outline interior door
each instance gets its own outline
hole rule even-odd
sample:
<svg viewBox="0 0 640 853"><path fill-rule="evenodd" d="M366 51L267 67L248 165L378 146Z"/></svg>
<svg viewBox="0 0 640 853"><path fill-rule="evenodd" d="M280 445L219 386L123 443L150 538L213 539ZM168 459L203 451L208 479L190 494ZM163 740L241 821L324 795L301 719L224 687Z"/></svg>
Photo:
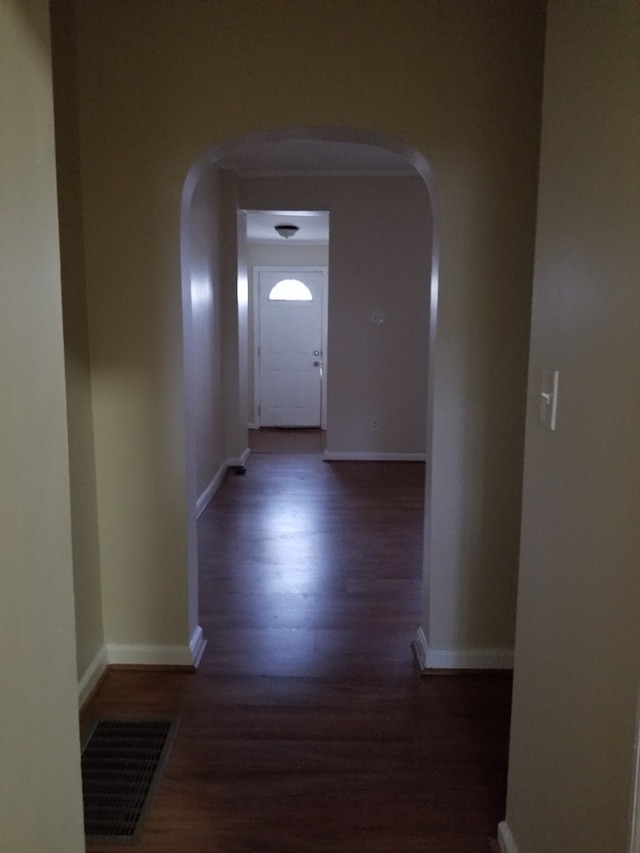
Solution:
<svg viewBox="0 0 640 853"><path fill-rule="evenodd" d="M320 271L290 270L263 270L259 274L259 417L261 426L297 427L320 427L322 419L322 388L323 372L322 359L324 288L324 274Z"/></svg>

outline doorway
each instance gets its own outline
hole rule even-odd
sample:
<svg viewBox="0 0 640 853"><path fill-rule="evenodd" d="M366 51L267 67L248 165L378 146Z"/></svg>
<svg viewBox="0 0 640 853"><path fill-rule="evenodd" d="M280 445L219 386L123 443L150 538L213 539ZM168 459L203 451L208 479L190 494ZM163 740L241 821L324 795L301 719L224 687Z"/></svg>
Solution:
<svg viewBox="0 0 640 853"><path fill-rule="evenodd" d="M392 461L431 458L434 352L437 317L438 254L435 238L430 169L422 154L406 144L377 132L340 128L294 128L251 134L216 145L191 167L183 192L182 241L186 385L195 371L193 294L198 295L201 269L212 270L213 298L198 302L198 308L207 313L207 329L218 323L222 333L210 358L221 384L207 397L187 390L187 492L198 502L198 480L205 483L210 476L190 439L199 425L224 437L227 453L221 464L243 465L254 389L247 384L252 374L251 336L254 325L247 310L253 288L238 222L248 211L330 210L332 219L330 336L332 385L321 417L329 411L327 438L333 441L323 458ZM194 199L200 190L210 198L211 220L224 223L218 244L209 244L206 258L194 257L193 247L198 245ZM197 560L189 560L190 628L197 629ZM431 469L426 469L425 554L429 548ZM190 554L195 556L197 539L195 512L188 508ZM397 212L406 210L409 197L422 213L407 226ZM387 260L393 256L415 266L401 275ZM414 288L416 303L401 297L400 280ZM410 357L409 341L420 341L420 351L407 365L396 362ZM387 203L380 181L388 188L398 187L399 199ZM236 258L236 294L231 295L231 250ZM400 341L390 358L384 341ZM323 371L326 379L326 351L323 346ZM235 234L223 229L232 220ZM220 481L214 470L212 484ZM309 182L301 187L302 174Z"/></svg>
<svg viewBox="0 0 640 853"><path fill-rule="evenodd" d="M254 332L253 336L254 420L256 427L326 428L326 378L325 367L327 343L326 324L327 270L301 267L278 268L257 266L254 270Z"/></svg>

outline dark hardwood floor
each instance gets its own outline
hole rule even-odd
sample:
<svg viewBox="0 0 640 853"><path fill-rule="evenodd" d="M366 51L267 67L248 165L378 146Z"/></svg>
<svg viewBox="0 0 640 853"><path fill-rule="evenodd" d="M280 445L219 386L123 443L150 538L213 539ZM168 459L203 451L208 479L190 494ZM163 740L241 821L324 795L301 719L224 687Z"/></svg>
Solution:
<svg viewBox="0 0 640 853"><path fill-rule="evenodd" d="M505 674L419 675L409 648L420 620L424 467L417 463L324 463L318 454L265 453L250 456L245 476L229 475L200 520L201 622L209 642L198 673L112 670L81 716L84 724L102 715L173 714L181 720L170 757L135 849L149 853L488 853L504 808L511 682ZM88 851L122 851L122 844L91 844Z"/></svg>

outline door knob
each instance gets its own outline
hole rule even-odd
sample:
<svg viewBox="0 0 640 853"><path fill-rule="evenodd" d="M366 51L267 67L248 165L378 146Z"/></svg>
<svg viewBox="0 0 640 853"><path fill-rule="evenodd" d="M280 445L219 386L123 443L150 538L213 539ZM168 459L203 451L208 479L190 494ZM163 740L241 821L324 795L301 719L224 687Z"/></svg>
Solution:
<svg viewBox="0 0 640 853"><path fill-rule="evenodd" d="M320 366L321 363L318 361L314 361L313 364L313 366L317 366L316 367Z"/></svg>

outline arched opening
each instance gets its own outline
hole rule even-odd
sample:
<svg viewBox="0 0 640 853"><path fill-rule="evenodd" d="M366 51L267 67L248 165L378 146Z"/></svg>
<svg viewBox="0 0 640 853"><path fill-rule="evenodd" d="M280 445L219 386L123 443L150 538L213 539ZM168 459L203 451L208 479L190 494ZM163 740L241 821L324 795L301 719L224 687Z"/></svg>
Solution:
<svg viewBox="0 0 640 853"><path fill-rule="evenodd" d="M186 393L187 512L189 543L189 616L191 637L198 629L196 530L198 505L206 491L216 490L215 477L209 485L200 474L197 455L199 447L197 401L215 385L225 396L225 412L215 427L226 442L223 450L227 463L241 465L244 446L241 437L246 428L245 354L246 350L248 283L237 229L227 226L218 213L232 204L234 216L242 218L242 208L233 192L233 165L258 153L275 170L274 157L288 157L296 144L307 145L306 156L313 150L314 162L307 167L308 174L318 169L318 157L324 154L328 160L340 152L352 158L345 173L354 176L359 169L370 177L400 166L422 182L424 196L430 212L430 225L419 237L429 249L429 269L424 269L421 283L427 318L422 332L426 340L426 359L420 375L426 386L424 454L426 460L424 554L428 554L430 534L431 455L433 423L433 372L438 293L438 252L432 181L429 165L423 155L400 140L377 132L344 128L294 128L251 134L219 144L208 151L192 166L183 189L181 222L182 295L185 351ZM216 345L223 354L217 363L201 364L196 351L198 334L217 337ZM212 279L216 274L238 282L236 292L217 290ZM218 212L206 208L207 192L216 191L220 204ZM427 609L429 583L426 559L423 566L424 613ZM380 312L370 310L368 323L381 323ZM300 199L299 208L309 208L308 200ZM233 271L229 248L233 248ZM222 244L228 253L222 258Z"/></svg>

